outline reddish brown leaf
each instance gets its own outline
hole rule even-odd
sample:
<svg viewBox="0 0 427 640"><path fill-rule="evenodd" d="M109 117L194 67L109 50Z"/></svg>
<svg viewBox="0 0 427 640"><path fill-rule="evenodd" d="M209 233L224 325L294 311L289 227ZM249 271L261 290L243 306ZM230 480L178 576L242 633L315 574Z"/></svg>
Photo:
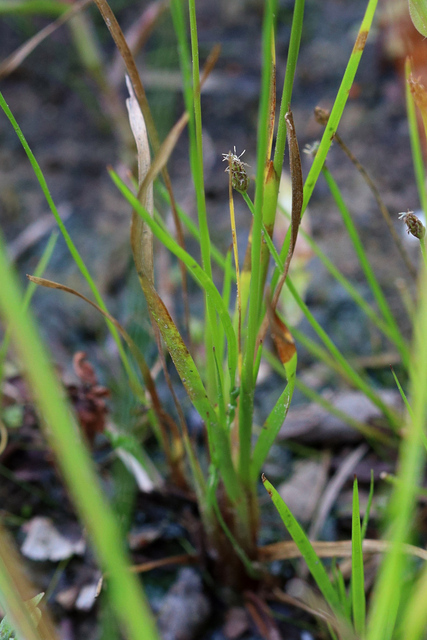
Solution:
<svg viewBox="0 0 427 640"><path fill-rule="evenodd" d="M271 328L271 336L275 345L277 352L282 364L289 362L296 352L295 342L290 332L284 322L279 317L275 309L270 307L269 312L270 330Z"/></svg>
<svg viewBox="0 0 427 640"><path fill-rule="evenodd" d="M82 383L90 385L95 385L97 382L96 375L92 366L87 360L86 352L79 351L74 355L73 360L73 368L75 373Z"/></svg>

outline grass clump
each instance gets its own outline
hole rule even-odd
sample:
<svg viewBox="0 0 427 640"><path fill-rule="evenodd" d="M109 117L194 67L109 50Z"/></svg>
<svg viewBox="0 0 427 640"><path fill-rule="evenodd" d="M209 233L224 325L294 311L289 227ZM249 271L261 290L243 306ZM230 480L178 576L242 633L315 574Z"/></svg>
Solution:
<svg viewBox="0 0 427 640"><path fill-rule="evenodd" d="M386 419L386 430L350 421L376 448L400 446L400 465L386 520L388 528L385 558L367 606L364 582L364 557L367 520L360 522L358 484L354 481L351 548L352 565L349 591L339 570L329 573L318 552L265 475L261 479L293 540L294 555L303 557L321 595L311 594L310 612L323 619L331 637L381 639L403 637L402 628L411 629L409 640L422 637L425 614L418 594L426 591L425 571L413 579L408 592L403 579L405 544L413 524L417 488L422 478L424 458L423 441L427 395L426 298L422 271L412 349L404 338L375 275L339 187L325 163L359 65L376 10L376 0L369 1L330 114L322 119L325 129L307 178L303 179L297 134L290 105L303 24L304 0L296 0L286 70L280 105L276 110L276 66L275 49L277 1L265 2L262 30L262 72L257 137L255 196L251 201L249 168L235 150L224 153L229 184L229 204L234 264L213 245L204 183L201 90L219 55L215 49L200 72L195 0L188 0L188 24L181 0L171 0L170 7L177 40L186 111L161 143L130 47L107 1L94 0L127 67L127 107L138 156L137 177L126 182L110 167L111 180L133 210L130 243L136 270L152 324L152 332L175 411L165 411L144 354L123 326L110 314L97 287L59 215L42 171L4 98L0 93L0 104L22 144L73 259L90 287L95 302L69 287L37 276L30 278L33 283L76 295L96 308L105 318L116 343L133 393L149 411L152 426L161 443L173 483L196 496L208 568L222 586L237 590L262 582L266 572L258 542L260 515L257 494L261 472L290 406L297 380L297 347L279 298L285 285L321 343L306 341L306 345L325 363L373 402ZM158 638L147 602L129 564L114 516L103 498L93 466L28 311L0 243L0 270L4 275L0 309L32 387L45 430L79 514L90 534L115 613L126 638ZM302 218L320 175L325 181L336 203L375 301L375 307L366 303L354 287L317 247L316 254L398 352L411 383L408 417L403 428L402 418L342 353L313 316L289 273ZM185 309L184 330L179 329L156 288L153 246L154 239L179 260ZM185 126L189 135L189 158L197 206L197 225L177 204L166 165ZM259 431L254 430L254 399L262 358L270 360L286 380L278 398ZM173 362L180 381L206 428L207 463L202 462L168 369L165 351ZM276 249L273 238L285 149L289 157L292 186L291 222L283 245ZM192 346L187 278L194 280L204 300L204 359ZM4 562L0 572L4 605L20 634L30 622L15 590L5 588L14 581L13 573ZM242 196L253 219L244 259L240 264L233 198ZM175 226L174 237L154 208L154 185L172 209ZM411 95L408 93L409 119L419 185L421 158ZM410 211L403 219L419 240L423 258L425 229ZM199 256L192 256L185 247L183 225L198 242ZM219 286L213 277L213 261L222 268L223 279ZM59 3L40 3L40 11L59 11ZM411 89L422 109L422 88ZM236 305L230 309L231 288L236 285ZM271 336L275 354L266 348L266 336ZM102 69L97 67L98 82L103 85ZM340 556L332 544L329 556ZM27 3L22 2L19 11L28 11Z"/></svg>

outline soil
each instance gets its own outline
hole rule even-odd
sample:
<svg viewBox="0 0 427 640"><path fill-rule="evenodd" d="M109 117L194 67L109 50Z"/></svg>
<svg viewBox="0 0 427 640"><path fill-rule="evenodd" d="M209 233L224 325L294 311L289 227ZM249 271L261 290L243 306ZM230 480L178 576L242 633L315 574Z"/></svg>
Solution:
<svg viewBox="0 0 427 640"><path fill-rule="evenodd" d="M98 83L83 69L68 28L64 26L41 44L13 73L1 79L0 87L42 169L54 200L71 235L111 311L146 348L150 365L155 359L155 349L148 344L150 330L129 250L130 210L108 177L107 164L125 175L135 156L116 131ZM257 0L197 2L201 61L218 41L223 50L202 97L207 201L213 241L225 252L231 241L227 206L228 184L221 155L235 146L254 174L256 162L256 124L259 92L262 3ZM397 213L419 208L409 141L401 58L395 49L384 2L374 31L370 37L338 132L377 185L400 235L407 241ZM37 291L32 307L60 372L79 413L94 419L97 431L103 430L104 418L122 426L130 410L137 423L141 411L124 391L125 384L116 351L100 315L79 300L59 292ZM218 594L208 577L195 569L170 567L146 573L144 584L165 638L205 639L279 637L286 639L318 637L314 621L291 606L269 602L277 615L274 628L253 623L262 612L262 593L244 609L241 600ZM32 404L12 357L7 383L20 400L9 404L19 408L7 447L1 456L0 512L19 545L26 539L28 526L37 517L51 518L68 540L76 536L74 515L50 455L43 443ZM300 148L321 138L322 130L312 115L315 106L331 107L366 6L366 0L307 0L305 25L292 102ZM133 540L132 559L136 564L185 552L198 516L193 499L168 487L150 494L138 491L120 461L113 461L108 440L99 434L94 438L93 453L106 489ZM22 147L6 117L0 117L0 222L13 259L24 285L25 273L32 273L45 247L49 232L38 234L38 220L50 221L50 212ZM89 549L59 559L27 560L30 574L39 591L45 590L61 638L111 637L112 619L105 602L77 604L83 588L97 583L99 574ZM412 291L414 285L388 233L370 190L336 143L326 161L341 189L376 273L406 336L411 330L396 282L400 277ZM316 258L305 265L309 280L305 300L325 330L348 357L371 357L388 351L349 296L334 282ZM163 137L184 110L172 28L168 11L163 13L137 60L159 131ZM269 477L278 485L287 478L304 445L324 461L313 472L324 483L357 444L342 424L331 434L326 428L311 440L306 437L307 416L294 413L293 447L281 439L268 462ZM321 177L309 205L310 232L328 256L371 302L370 294L334 203ZM4 58L50 21L45 16L4 16L0 23L0 57ZM173 154L169 166L177 202L195 219L196 211L184 132ZM161 250L156 250L156 275L160 292L176 318L182 312L176 265ZM45 276L87 294L87 288L60 237ZM302 345L298 345L302 378L318 391L336 393L339 403L344 384L320 368ZM281 91L294 2L280 1L277 44L277 88ZM100 399L76 373L73 356L84 351L96 374L96 383L110 389L109 415ZM324 525L323 537L349 539L349 504L342 501ZM360 492L366 496L371 466L378 478L381 471L393 469L393 459L386 464L371 450L352 472L364 474ZM110 3L126 33L148 5L131 0ZM107 72L112 70L115 48L94 7L87 12L99 38ZM257 410L261 421L281 383L269 369L257 395ZM285 533L263 495L262 544L283 538ZM367 366L374 385L391 390L394 384L388 366L392 353L384 366ZM249 232L250 218L242 199L234 199L242 252ZM281 587L298 572L297 565L275 561L270 570ZM168 626L174 606L188 613L181 635ZM189 288L193 314L203 314L203 304L194 287ZM202 428L187 400L182 402L195 434ZM147 440L147 448L161 472L164 464L154 442ZM345 405L357 417L362 401L346 396ZM114 90L124 109L125 87L123 76ZM185 598L199 603L191 619ZM406 247L416 265L417 246L409 242ZM292 405L295 412L304 400L298 391ZM169 223L170 215L159 198L155 201ZM311 159L303 154L303 173L307 175ZM303 321L299 328L312 335ZM160 390L167 403L167 388ZM379 515L372 516L374 530Z"/></svg>

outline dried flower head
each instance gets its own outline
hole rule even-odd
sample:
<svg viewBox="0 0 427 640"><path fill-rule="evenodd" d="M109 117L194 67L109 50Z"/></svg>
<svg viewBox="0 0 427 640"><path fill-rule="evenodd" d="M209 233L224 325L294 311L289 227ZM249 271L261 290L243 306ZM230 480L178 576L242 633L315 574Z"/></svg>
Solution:
<svg viewBox="0 0 427 640"><path fill-rule="evenodd" d="M330 116L330 112L318 106L316 106L314 110L314 114L316 122L324 126L327 124Z"/></svg>
<svg viewBox="0 0 427 640"><path fill-rule="evenodd" d="M316 141L311 144L306 144L303 149L303 153L304 153L310 156L314 159L316 155L320 145L320 141Z"/></svg>
<svg viewBox="0 0 427 640"><path fill-rule="evenodd" d="M245 149L238 157L235 146L233 154L230 150L227 154L223 154L223 161L228 162L228 166L225 171L230 173L230 167L231 169L232 187L240 193L245 193L249 185L249 178L244 167L249 165L240 159L245 152Z"/></svg>
<svg viewBox="0 0 427 640"><path fill-rule="evenodd" d="M399 219L403 220L407 227L408 234L412 234L417 239L421 240L424 238L426 231L425 227L419 218L415 215L413 211L409 211L398 214Z"/></svg>
<svg viewBox="0 0 427 640"><path fill-rule="evenodd" d="M409 87L414 100L419 109L423 112L425 112L427 108L427 91L425 87L421 81L421 77L415 78L413 74L410 74L408 81Z"/></svg>

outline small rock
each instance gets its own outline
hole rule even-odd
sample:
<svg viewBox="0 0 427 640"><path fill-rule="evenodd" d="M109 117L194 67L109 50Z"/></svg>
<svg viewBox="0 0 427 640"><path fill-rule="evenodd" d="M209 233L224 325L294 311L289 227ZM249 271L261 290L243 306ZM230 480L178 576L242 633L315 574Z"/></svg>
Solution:
<svg viewBox="0 0 427 640"><path fill-rule="evenodd" d="M204 595L202 581L197 572L190 568L184 568L179 573L178 581L171 587L165 598L158 617L158 627L163 640L192 640L197 637L197 634L209 618L211 611L211 606L208 598Z"/></svg>

